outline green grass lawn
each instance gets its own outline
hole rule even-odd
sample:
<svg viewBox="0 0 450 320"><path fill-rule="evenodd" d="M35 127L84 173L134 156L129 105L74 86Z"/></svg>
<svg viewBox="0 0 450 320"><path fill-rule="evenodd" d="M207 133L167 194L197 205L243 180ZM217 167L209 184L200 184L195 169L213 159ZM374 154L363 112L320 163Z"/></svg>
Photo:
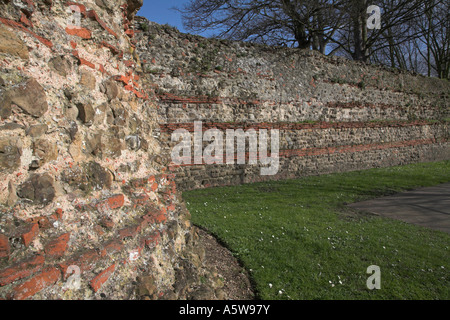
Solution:
<svg viewBox="0 0 450 320"><path fill-rule="evenodd" d="M416 299L450 299L450 235L395 220L367 214L349 208L344 204L373 198L418 187L431 186L450 181L450 161L429 163L328 175L306 177L301 179L206 189L184 192L183 196L192 215L193 223L209 231L227 246L250 272L259 299ZM368 278L367 269L371 264L381 267L381 290L368 290L366 283Z"/></svg>

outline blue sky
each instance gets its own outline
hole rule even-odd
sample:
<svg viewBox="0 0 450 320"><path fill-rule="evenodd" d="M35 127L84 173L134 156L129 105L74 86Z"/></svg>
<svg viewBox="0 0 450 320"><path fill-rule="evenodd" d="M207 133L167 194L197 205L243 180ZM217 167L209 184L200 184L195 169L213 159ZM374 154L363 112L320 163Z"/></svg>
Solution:
<svg viewBox="0 0 450 320"><path fill-rule="evenodd" d="M143 16L149 20L160 24L164 24L168 23L169 25L177 27L181 32L186 32L182 25L181 18L181 14L176 11L170 9L176 7L181 7L185 4L189 2L189 0L144 0L143 6L138 13L139 16Z"/></svg>

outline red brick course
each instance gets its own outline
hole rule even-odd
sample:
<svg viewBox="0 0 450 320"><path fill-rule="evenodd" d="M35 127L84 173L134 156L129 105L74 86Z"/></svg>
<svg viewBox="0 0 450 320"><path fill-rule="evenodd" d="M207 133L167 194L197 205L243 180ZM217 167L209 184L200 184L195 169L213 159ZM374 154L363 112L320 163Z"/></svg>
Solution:
<svg viewBox="0 0 450 320"><path fill-rule="evenodd" d="M39 274L33 277L22 284L14 288L12 292L11 298L15 300L23 300L33 296L40 291L56 283L61 277L61 272L55 267L49 267L43 271Z"/></svg>
<svg viewBox="0 0 450 320"><path fill-rule="evenodd" d="M387 121L365 122L324 122L302 123L270 123L266 122L260 123L250 123L236 122L232 123L206 122L202 123L202 130L205 131L215 128L224 131L228 129L242 129L245 131L250 129L259 130L271 130L275 129L282 130L290 130L323 129L339 129L362 128L402 127L422 126L431 125L429 121L425 120L405 121L400 120L398 121ZM178 129L184 129L190 132L194 132L194 123L172 123L160 124L161 132L165 132L170 133Z"/></svg>
<svg viewBox="0 0 450 320"><path fill-rule="evenodd" d="M10 27L23 31L23 32L27 33L48 47L51 48L53 47L53 43L49 40L42 37L38 35L32 31L28 29L21 24L11 20L4 18L0 18L0 22Z"/></svg>
<svg viewBox="0 0 450 320"><path fill-rule="evenodd" d="M13 282L29 276L41 270L44 264L45 260L44 256L40 255L37 255L21 262L15 264L5 269L0 271L0 286L4 286Z"/></svg>

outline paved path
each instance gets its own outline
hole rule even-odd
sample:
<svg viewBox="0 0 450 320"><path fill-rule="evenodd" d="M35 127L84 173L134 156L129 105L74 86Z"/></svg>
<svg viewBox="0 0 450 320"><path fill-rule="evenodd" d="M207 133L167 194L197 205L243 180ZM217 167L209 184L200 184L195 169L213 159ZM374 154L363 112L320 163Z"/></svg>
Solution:
<svg viewBox="0 0 450 320"><path fill-rule="evenodd" d="M391 196L350 204L349 206L356 209L373 213L379 215L438 230L450 233L450 183L445 183L437 186L417 189L412 191L404 192Z"/></svg>

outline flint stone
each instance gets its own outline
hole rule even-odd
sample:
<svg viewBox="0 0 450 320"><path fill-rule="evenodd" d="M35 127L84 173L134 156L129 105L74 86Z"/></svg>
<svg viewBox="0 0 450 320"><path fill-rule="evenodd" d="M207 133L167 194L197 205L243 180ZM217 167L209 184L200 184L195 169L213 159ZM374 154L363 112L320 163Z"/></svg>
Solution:
<svg viewBox="0 0 450 320"><path fill-rule="evenodd" d="M55 195L54 181L52 177L48 174L38 175L40 174L33 174L29 179L20 186L17 193L19 197L31 200L36 204L43 204L45 205L49 203L54 199Z"/></svg>
<svg viewBox="0 0 450 320"><path fill-rule="evenodd" d="M4 171L9 172L14 172L20 165L21 149L17 145L17 139L11 138L0 138L0 168Z"/></svg>
<svg viewBox="0 0 450 320"><path fill-rule="evenodd" d="M9 29L4 27L0 25L0 52L20 57L20 58L28 60L29 58L29 54L27 46L24 43L17 35L17 33L9 30Z"/></svg>
<svg viewBox="0 0 450 320"><path fill-rule="evenodd" d="M11 116L11 104L15 104L26 113L34 117L38 118L44 115L48 109L48 105L45 92L43 88L35 79L32 78L21 84L16 87L10 88L8 91L3 93L0 99L0 114L3 118Z"/></svg>

